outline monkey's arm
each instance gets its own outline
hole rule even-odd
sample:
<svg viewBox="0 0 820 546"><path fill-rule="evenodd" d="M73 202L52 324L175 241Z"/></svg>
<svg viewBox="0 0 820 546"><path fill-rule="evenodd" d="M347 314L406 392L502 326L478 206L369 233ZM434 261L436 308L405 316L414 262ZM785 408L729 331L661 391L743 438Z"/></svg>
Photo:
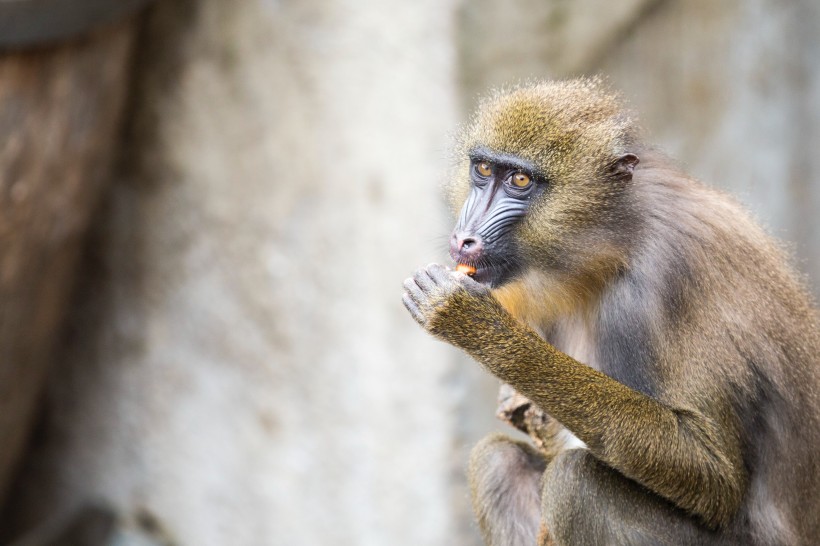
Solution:
<svg viewBox="0 0 820 546"><path fill-rule="evenodd" d="M432 334L464 350L494 374L556 418L586 444L599 459L683 509L701 517L708 526L715 527L728 522L738 508L746 487L746 477L736 433L728 422L688 409L669 407L569 357L513 318L495 299L487 288L460 273L454 273L434 264L419 271L405 282L404 304L419 323Z"/></svg>

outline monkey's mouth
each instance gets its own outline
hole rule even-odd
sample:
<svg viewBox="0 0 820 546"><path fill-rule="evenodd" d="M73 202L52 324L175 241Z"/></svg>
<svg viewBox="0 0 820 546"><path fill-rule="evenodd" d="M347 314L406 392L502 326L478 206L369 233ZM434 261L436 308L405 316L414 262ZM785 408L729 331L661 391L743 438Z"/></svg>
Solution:
<svg viewBox="0 0 820 546"><path fill-rule="evenodd" d="M491 288L496 288L511 278L511 272L508 268L504 268L493 264L485 263L479 263L475 264L463 264L474 270L470 272L465 271L465 273L477 282Z"/></svg>
<svg viewBox="0 0 820 546"><path fill-rule="evenodd" d="M488 286L493 287L495 286L495 282L496 280L491 267L483 266L479 266L481 267L476 267L475 271L470 275L475 281Z"/></svg>
<svg viewBox="0 0 820 546"><path fill-rule="evenodd" d="M469 249L453 244L450 249L450 256L456 263L456 269L470 276L473 280L490 288L496 288L509 281L521 267L514 248L509 243L501 245L497 244L487 245L479 241L476 246L472 245Z"/></svg>

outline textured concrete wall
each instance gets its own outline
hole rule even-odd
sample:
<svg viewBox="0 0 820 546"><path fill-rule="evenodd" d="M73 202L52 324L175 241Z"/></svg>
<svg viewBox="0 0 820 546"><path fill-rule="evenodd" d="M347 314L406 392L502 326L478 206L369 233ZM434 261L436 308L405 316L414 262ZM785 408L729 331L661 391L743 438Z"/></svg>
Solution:
<svg viewBox="0 0 820 546"><path fill-rule="evenodd" d="M97 499L113 504L127 519L150 513L180 544L203 545L423 545L470 543L462 455L453 454L463 427L457 422L464 391L452 350L430 339L413 324L400 303L401 282L417 267L441 257L449 225L438 189L448 164L448 134L457 123L452 3L439 1L362 3L326 0L233 3L215 1L161 3L148 23L128 157L100 218L63 362L51 388L46 439L34 457L15 519L21 528Z"/></svg>
<svg viewBox="0 0 820 546"><path fill-rule="evenodd" d="M701 179L736 194L778 237L793 244L802 270L810 275L815 293L820 293L820 224L816 211L820 208L820 79L820 4L812 0L799 0L787 3L764 0L721 2L666 2L611 50L599 67L623 90L645 122L653 138Z"/></svg>

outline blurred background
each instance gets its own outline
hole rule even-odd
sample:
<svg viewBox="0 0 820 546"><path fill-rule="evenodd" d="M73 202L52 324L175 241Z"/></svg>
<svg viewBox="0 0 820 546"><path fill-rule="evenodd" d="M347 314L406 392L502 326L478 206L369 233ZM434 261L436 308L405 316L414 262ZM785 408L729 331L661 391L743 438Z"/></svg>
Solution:
<svg viewBox="0 0 820 546"><path fill-rule="evenodd" d="M520 80L601 74L625 94L652 139L698 177L737 195L775 235L786 241L816 294L820 281L820 4L815 0L506 0L236 0L0 0L0 501L0 545L479 545L463 473L469 449L482 435L501 428L493 419L497 382L464 357L421 332L400 305L401 283L415 268L433 261L449 263L445 251L451 224L439 190L452 162L451 137L487 89Z"/></svg>

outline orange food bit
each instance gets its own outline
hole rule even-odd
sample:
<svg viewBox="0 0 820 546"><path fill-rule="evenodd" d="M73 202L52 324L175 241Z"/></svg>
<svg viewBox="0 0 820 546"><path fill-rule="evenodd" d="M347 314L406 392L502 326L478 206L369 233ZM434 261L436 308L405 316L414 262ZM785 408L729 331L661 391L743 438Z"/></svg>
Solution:
<svg viewBox="0 0 820 546"><path fill-rule="evenodd" d="M464 264L458 264L456 267L456 271L458 271L470 276L471 276L476 273L476 268L470 265Z"/></svg>

